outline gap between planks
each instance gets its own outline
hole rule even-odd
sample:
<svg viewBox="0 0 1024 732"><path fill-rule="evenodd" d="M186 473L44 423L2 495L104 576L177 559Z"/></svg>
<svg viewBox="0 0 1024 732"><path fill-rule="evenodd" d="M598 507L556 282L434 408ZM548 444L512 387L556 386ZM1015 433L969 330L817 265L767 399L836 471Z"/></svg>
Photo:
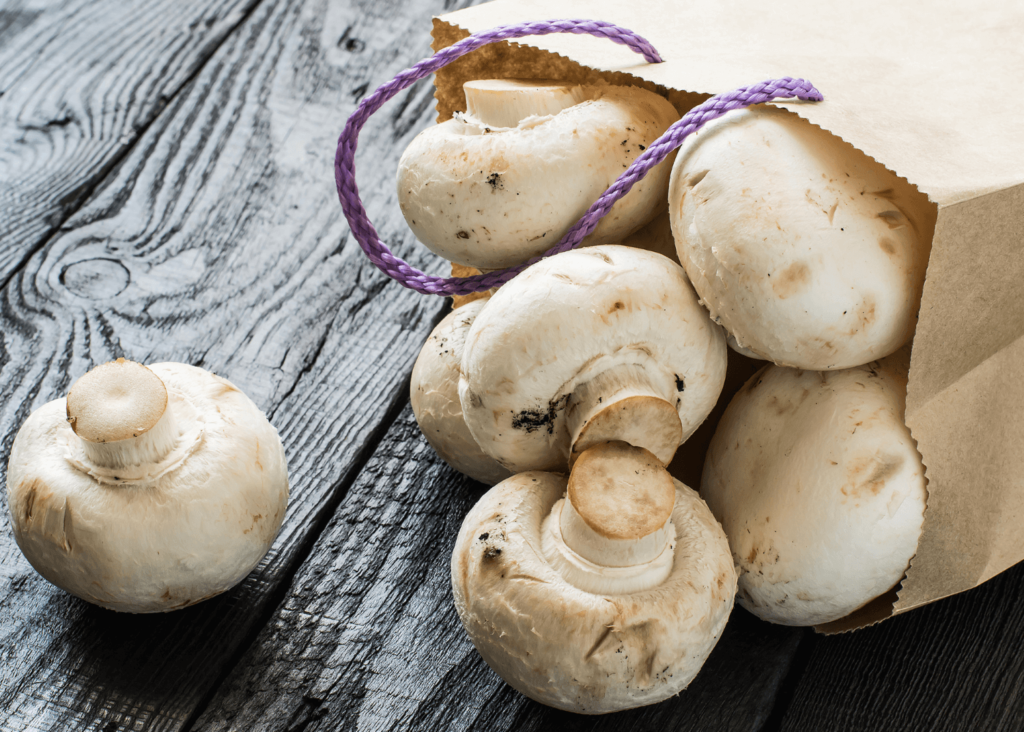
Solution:
<svg viewBox="0 0 1024 732"><path fill-rule="evenodd" d="M295 560L286 572L282 572L282 580L274 592L270 593L264 612L243 639L228 660L221 673L200 700L182 726L180 732L192 732L195 724L205 711L256 639L287 597L296 575L305 564L329 522L347 496L353 484L357 481L365 467L408 402L410 379L406 378L400 390L366 443L357 455L352 468L329 492L330 498L311 523L311 529L295 552ZM434 326L447 313L446 308L435 321Z"/></svg>

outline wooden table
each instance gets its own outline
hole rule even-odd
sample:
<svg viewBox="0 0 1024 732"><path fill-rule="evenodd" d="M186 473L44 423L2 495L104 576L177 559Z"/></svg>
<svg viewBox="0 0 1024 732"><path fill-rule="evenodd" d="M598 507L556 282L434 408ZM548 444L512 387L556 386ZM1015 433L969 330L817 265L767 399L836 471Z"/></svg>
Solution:
<svg viewBox="0 0 1024 732"><path fill-rule="evenodd" d="M1024 571L1016 568L976 590L854 634L832 637L762 623L738 608L700 677L682 695L660 705L601 718L578 717L547 709L514 693L483 663L465 636L452 607L447 565L459 523L483 489L444 466L420 436L408 405L408 376L420 345L447 308L443 300L415 294L389 281L368 263L347 231L332 183L333 143L346 117L365 93L429 52L430 17L458 6L449 0L124 0L7 0L0 8L0 418L4 467L16 430L31 410L60 395L90 366L116 357L192 363L226 376L252 397L281 432L289 460L293 494L285 524L270 554L244 582L226 595L165 616L125 616L90 606L50 586L33 571L14 543L6 510L0 518L0 713L3 730L540 730L544 729L829 730L1018 730L1024 721ZM369 213L399 255L435 274L447 266L416 244L399 215L393 181L398 157L411 138L434 119L432 88L427 79L402 94L373 119L360 140L360 185Z"/></svg>

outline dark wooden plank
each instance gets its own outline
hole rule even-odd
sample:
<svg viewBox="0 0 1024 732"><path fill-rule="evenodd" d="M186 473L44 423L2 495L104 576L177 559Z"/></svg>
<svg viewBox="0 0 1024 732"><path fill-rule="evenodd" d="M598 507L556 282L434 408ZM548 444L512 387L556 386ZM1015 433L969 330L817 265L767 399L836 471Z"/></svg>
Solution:
<svg viewBox="0 0 1024 732"><path fill-rule="evenodd" d="M597 718L561 713L528 700L506 686L483 662L464 633L452 603L449 568L451 552L462 518L485 490L442 465L420 434L407 408L366 466L290 587L288 596L194 727L199 730L339 729L494 730L623 730L668 729L759 730L768 716L803 631L764 624L738 609L717 648L691 687L677 698L643 709Z"/></svg>
<svg viewBox="0 0 1024 732"><path fill-rule="evenodd" d="M180 730L219 683L283 595L287 583L406 395L411 363L445 304L390 283L368 263L349 236L333 190L333 146L344 119L367 88L429 53L430 16L443 10L441 0L336 2L264 0L153 123L88 202L14 275L0 296L0 464L5 466L13 436L28 411L59 395L93 364L122 355L144 361L175 360L202 365L231 379L270 414L287 447L293 495L284 527L270 554L240 586L221 597L166 616L125 616L94 608L51 587L34 573L15 545L5 509L0 514L0 724L3 730ZM360 142L360 180L369 210L384 237L413 264L441 274L448 267L416 244L399 214L393 183L398 157L413 134L433 119L432 89L427 81L407 91L369 125Z"/></svg>
<svg viewBox="0 0 1024 732"><path fill-rule="evenodd" d="M125 153L165 105L208 58L259 0L183 0L171 3L160 0L97 2L89 0L48 0L30 3L8 2L0 10L0 284L5 281L81 203L93 187Z"/></svg>
<svg viewBox="0 0 1024 732"><path fill-rule="evenodd" d="M1024 655L1019 651L1024 643L1024 567L1019 565L976 589L913 611L870 628L843 635L817 638L808 662L783 721L783 730L834 731L889 730L896 732L947 730L1024 730Z"/></svg>

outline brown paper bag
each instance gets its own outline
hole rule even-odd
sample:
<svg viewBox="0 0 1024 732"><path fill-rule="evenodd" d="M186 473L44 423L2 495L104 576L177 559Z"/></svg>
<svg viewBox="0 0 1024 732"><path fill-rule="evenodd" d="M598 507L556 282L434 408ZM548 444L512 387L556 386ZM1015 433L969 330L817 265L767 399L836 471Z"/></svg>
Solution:
<svg viewBox="0 0 1024 732"><path fill-rule="evenodd" d="M512 77L634 84L664 93L682 111L712 95L779 76L806 77L825 95L825 103L778 103L852 144L916 185L938 206L937 223L913 351L906 416L926 465L929 491L923 535L902 586L846 618L818 628L825 633L857 628L976 586L1024 558L1024 120L1019 97L1024 88L1024 13L1011 2L980 8L977 4L789 1L768 5L750 0L727 3L662 0L499 0L434 19L434 49L441 49L472 33L508 23L559 18L595 18L627 27L651 41L666 62L651 65L625 47L595 37L558 34L486 46L438 72L436 80L439 119L463 107L462 82L478 78Z"/></svg>

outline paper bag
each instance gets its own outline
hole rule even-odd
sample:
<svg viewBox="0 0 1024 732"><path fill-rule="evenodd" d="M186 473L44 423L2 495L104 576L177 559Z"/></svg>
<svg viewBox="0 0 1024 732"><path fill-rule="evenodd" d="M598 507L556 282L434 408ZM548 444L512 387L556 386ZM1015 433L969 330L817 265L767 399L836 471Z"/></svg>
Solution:
<svg viewBox="0 0 1024 732"><path fill-rule="evenodd" d="M659 0L499 0L434 19L434 50L493 26L533 20L580 18L604 20L632 29L652 42L666 62L650 65L626 47L595 37L558 34L486 46L438 72L435 82L440 120L464 106L461 84L469 79L511 77L633 84L664 93L682 112L713 94L780 76L806 77L825 95L824 103L778 103L845 140L913 183L939 207L932 249L913 349L906 418L926 465L929 493L922 538L903 585L846 618L818 628L827 633L857 628L976 586L1024 558L1024 119L1018 96L1024 88L1024 10L1010 3L980 7L976 4L790 1L770 4L745 0L726 3Z"/></svg>

